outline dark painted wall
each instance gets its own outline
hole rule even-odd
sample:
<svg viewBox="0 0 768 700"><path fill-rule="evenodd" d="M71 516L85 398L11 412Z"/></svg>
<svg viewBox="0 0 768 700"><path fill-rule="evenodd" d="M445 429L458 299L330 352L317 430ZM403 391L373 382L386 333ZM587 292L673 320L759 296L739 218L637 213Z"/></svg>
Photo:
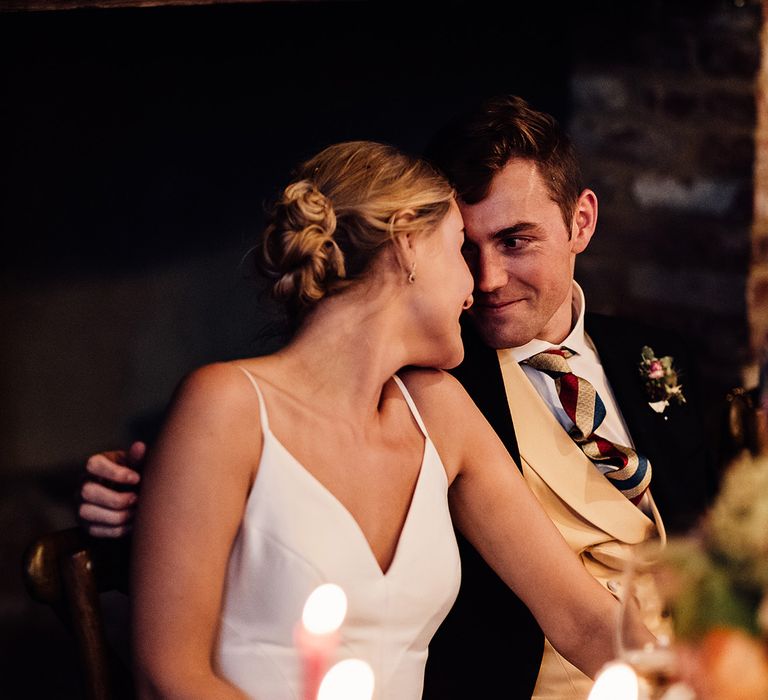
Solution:
<svg viewBox="0 0 768 700"><path fill-rule="evenodd" d="M8 323L0 381L6 412L0 423L0 475L75 460L97 447L128 438L128 423L160 407L175 383L191 367L212 359L256 352L270 341L258 332L265 307L240 279L239 261L260 228L263 205L286 179L292 166L331 142L362 138L386 140L418 153L438 125L480 96L505 91L520 92L542 107L566 116L568 34L564 18L545 6L489 5L468 2L426 3L299 3L80 11L0 15L0 133L4 134L0 187L0 224L6 244L0 263L6 281L0 304Z"/></svg>

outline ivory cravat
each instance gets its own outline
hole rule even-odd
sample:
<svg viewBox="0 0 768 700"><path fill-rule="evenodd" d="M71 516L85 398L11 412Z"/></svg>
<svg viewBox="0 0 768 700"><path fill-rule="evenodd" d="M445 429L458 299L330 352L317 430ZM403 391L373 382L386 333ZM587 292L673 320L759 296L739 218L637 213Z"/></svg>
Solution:
<svg viewBox="0 0 768 700"><path fill-rule="evenodd" d="M568 433L591 461L613 466L616 470L606 472L605 476L633 503L638 504L650 483L652 473L650 462L632 448L613 443L595 434L607 414L603 402L590 382L573 374L567 360L575 354L565 346L540 352L524 361L528 365L554 378L558 396L566 413L574 425Z"/></svg>

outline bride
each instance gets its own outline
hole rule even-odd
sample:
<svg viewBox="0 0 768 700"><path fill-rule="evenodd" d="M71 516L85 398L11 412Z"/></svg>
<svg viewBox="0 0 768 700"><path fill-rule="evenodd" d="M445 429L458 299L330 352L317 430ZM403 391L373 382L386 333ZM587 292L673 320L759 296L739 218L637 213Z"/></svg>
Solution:
<svg viewBox="0 0 768 700"><path fill-rule="evenodd" d="M270 700L301 697L301 674L291 635L306 597L320 583L335 582L346 591L350 607L341 637L340 656L363 658L374 668L377 698L420 699L429 641L456 597L461 570L451 519L532 611L549 639L567 659L592 676L611 655L616 602L586 571L534 499L501 442L457 381L439 368L453 368L463 357L458 317L471 303L472 278L462 258L463 224L450 186L426 164L375 142L334 144L303 165L276 205L259 251L261 269L272 279L274 295L285 302L297 329L289 345L273 355L202 367L182 381L160 437L149 456L136 523L133 566L134 650L139 693L144 697L252 697ZM638 622L634 633L640 641L651 636Z"/></svg>

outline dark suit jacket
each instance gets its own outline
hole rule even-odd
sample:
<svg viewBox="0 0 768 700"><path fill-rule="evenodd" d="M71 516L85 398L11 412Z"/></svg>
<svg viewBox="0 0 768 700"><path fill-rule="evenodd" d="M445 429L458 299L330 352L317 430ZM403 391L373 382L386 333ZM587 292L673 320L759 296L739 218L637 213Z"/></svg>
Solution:
<svg viewBox="0 0 768 700"><path fill-rule="evenodd" d="M637 448L650 459L653 469L651 488L668 532L688 530L714 493L713 455L701 425L692 367L683 344L667 333L620 319L588 314L585 320L585 330L593 340L616 399ZM423 697L429 700L451 700L502 697L506 699L531 698L543 652L543 633L529 611L477 554L468 542L457 532L462 562L462 584L456 603L430 644ZM454 372L506 446L519 465L519 452L496 352L483 344L467 323L464 328L465 360ZM671 404L662 415L650 409L638 368L643 345L651 346L657 357L672 355L688 403L684 405Z"/></svg>

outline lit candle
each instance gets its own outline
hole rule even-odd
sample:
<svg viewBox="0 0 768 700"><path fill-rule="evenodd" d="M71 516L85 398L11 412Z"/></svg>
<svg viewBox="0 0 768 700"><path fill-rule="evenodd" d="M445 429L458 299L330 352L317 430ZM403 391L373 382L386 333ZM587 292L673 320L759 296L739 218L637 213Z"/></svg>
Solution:
<svg viewBox="0 0 768 700"><path fill-rule="evenodd" d="M619 662L612 662L605 665L598 675L587 700L638 700L639 690L638 678L635 672L629 665Z"/></svg>
<svg viewBox="0 0 768 700"><path fill-rule="evenodd" d="M316 700L372 700L374 688L374 674L369 664L359 659L346 659L334 665L323 678Z"/></svg>
<svg viewBox="0 0 768 700"><path fill-rule="evenodd" d="M305 601L301 622L297 627L295 635L296 644L301 656L303 668L304 696L305 700L316 700L318 689L334 653L339 640L339 630L346 614L347 600L343 591L337 584L323 584L315 589Z"/></svg>

